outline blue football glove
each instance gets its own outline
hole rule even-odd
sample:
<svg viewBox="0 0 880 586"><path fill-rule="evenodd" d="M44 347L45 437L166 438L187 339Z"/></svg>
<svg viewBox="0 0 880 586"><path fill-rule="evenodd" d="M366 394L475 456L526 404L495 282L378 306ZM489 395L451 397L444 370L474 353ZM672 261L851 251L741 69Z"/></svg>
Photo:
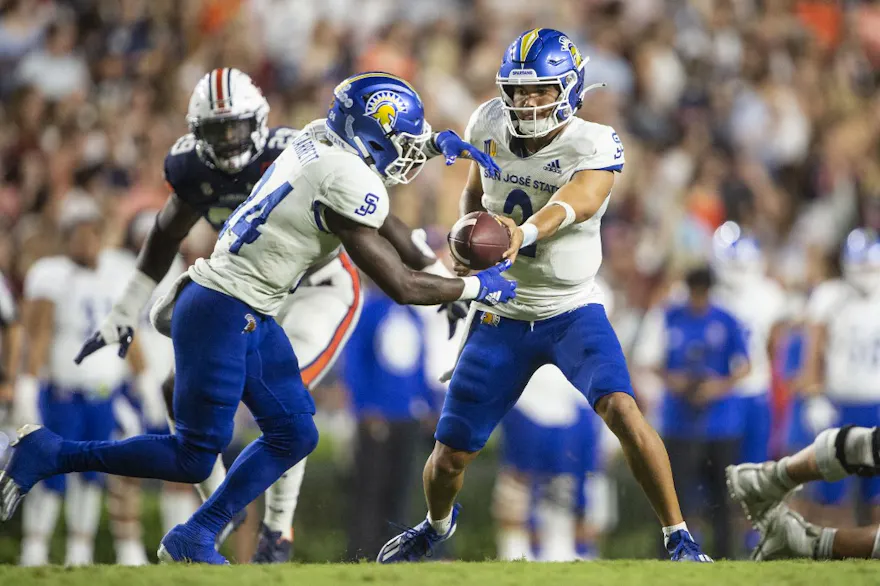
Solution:
<svg viewBox="0 0 880 586"><path fill-rule="evenodd" d="M475 161L489 172L491 176L499 176L501 171L491 156L481 151L477 148L461 139L453 130L446 130L439 133L435 136L435 142L437 147L445 157L447 166L453 164L458 156L467 156Z"/></svg>
<svg viewBox="0 0 880 586"><path fill-rule="evenodd" d="M475 275L479 280L481 285L479 293L475 300L490 306L494 306L508 301L516 296L516 281L506 279L502 273L511 267L512 263L510 260L506 260L480 272Z"/></svg>
<svg viewBox="0 0 880 586"><path fill-rule="evenodd" d="M452 339L456 332L459 321L465 318L468 314L469 302L461 300L443 304L439 306L438 313L444 313L448 321L449 331L449 339Z"/></svg>

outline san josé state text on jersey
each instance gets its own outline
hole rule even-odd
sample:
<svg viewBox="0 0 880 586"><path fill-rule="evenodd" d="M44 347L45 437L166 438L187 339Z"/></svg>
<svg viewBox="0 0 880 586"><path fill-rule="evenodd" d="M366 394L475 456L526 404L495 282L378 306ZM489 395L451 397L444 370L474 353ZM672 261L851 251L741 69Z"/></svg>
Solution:
<svg viewBox="0 0 880 586"><path fill-rule="evenodd" d="M168 152L164 165L166 180L178 197L201 212L207 221L217 230L221 229L228 216L245 200L266 170L297 135L299 131L288 127L277 127L270 129L266 145L260 155L252 160L241 172L233 174L224 173L207 165L198 155L195 148L196 142L194 135L188 134L178 139Z"/></svg>
<svg viewBox="0 0 880 586"><path fill-rule="evenodd" d="M613 128L576 118L571 121L556 138L537 153L524 157L518 155L506 124L508 113L503 110L501 98L495 98L480 106L472 116L465 133L466 140L482 148L495 159L501 169L501 176L482 175L483 205L490 212L508 216L520 223L545 206L556 191L569 182L577 172L587 170L621 171L625 162L622 143ZM603 297L593 281L602 259L599 230L601 218L608 204L608 198L594 216L522 250L508 274L518 282L517 297L505 305L496 307L492 311L511 318L531 320L548 318L587 303L601 302Z"/></svg>

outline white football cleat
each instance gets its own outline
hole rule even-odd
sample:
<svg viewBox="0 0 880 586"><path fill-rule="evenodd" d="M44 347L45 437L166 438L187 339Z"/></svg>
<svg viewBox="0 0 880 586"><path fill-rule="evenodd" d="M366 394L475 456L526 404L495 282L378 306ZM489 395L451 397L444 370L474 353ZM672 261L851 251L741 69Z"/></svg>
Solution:
<svg viewBox="0 0 880 586"><path fill-rule="evenodd" d="M807 522L801 515L791 510L785 503L781 503L766 514L765 528L762 532L762 539L751 555L752 561L762 561L792 558L813 558L821 534L822 528Z"/></svg>
<svg viewBox="0 0 880 586"><path fill-rule="evenodd" d="M732 499L740 504L747 518L759 529L764 524L767 513L786 498L792 490L786 488L778 476L778 462L767 462L759 464L751 463L729 466L725 470L727 486Z"/></svg>

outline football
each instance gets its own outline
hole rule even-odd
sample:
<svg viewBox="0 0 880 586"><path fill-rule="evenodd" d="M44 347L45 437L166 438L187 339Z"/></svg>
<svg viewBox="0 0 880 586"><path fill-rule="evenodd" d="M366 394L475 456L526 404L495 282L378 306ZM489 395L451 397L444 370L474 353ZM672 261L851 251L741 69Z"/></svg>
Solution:
<svg viewBox="0 0 880 586"><path fill-rule="evenodd" d="M453 257L460 263L474 270L482 270L488 268L501 261L503 253L507 250L510 244L510 235L506 227L487 212L478 211L469 213L458 220L452 228L448 236L448 243Z"/></svg>

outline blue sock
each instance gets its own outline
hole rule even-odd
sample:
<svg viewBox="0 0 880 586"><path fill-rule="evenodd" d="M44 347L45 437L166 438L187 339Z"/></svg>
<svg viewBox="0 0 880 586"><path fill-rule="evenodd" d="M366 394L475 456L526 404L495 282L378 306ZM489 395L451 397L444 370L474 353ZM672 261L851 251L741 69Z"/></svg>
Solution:
<svg viewBox="0 0 880 586"><path fill-rule="evenodd" d="M59 455L59 473L96 471L117 475L140 478L150 478L183 483L197 483L208 477L216 459L216 453L190 445L171 435L143 435L120 441L63 441Z"/></svg>
<svg viewBox="0 0 880 586"><path fill-rule="evenodd" d="M232 519L235 515L253 501L286 472L315 448L318 435L311 414L300 414L291 416L293 420L291 427L295 432L293 436L283 441L278 442L265 435L250 443L236 459L227 474L226 478L217 490L195 513L190 522L208 530L214 535L220 532ZM285 420L290 425L290 419Z"/></svg>

